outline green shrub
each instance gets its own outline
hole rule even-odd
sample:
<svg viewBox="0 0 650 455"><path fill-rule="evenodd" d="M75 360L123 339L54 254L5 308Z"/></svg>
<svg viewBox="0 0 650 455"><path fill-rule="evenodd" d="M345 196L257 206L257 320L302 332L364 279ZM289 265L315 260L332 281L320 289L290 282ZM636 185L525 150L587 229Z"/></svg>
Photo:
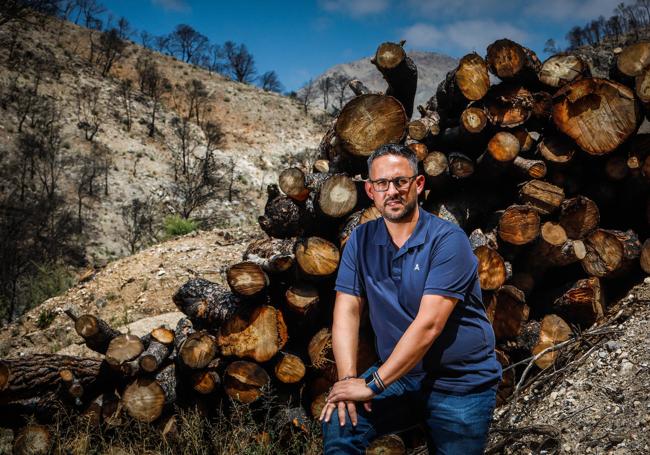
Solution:
<svg viewBox="0 0 650 455"><path fill-rule="evenodd" d="M164 228L166 236L169 237L184 235L194 231L199 227L199 222L195 220L182 218L181 216L177 215L172 215L165 218L164 223Z"/></svg>
<svg viewBox="0 0 650 455"><path fill-rule="evenodd" d="M23 295L26 300L25 306L26 311L39 305L49 298L59 295L66 291L74 285L76 281L75 275L65 266L61 264L45 264L36 266L36 273L28 278L28 280L25 284L25 292Z"/></svg>
<svg viewBox="0 0 650 455"><path fill-rule="evenodd" d="M56 312L50 310L42 309L39 314L36 324L39 329L43 330L50 326L56 316Z"/></svg>

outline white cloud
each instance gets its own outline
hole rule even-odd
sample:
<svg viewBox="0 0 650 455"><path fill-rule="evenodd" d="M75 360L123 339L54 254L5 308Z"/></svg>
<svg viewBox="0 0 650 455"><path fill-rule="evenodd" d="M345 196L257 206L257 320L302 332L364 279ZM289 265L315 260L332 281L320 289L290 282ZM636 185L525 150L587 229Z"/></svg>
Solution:
<svg viewBox="0 0 650 455"><path fill-rule="evenodd" d="M355 17L360 17L380 13L386 10L389 5L389 0L320 0L319 3L320 7L326 11L333 12L340 12Z"/></svg>
<svg viewBox="0 0 650 455"><path fill-rule="evenodd" d="M467 52L475 50L481 54L485 52L487 45L498 39L506 37L522 44L529 37L526 32L509 23L495 21L490 19L485 20L474 20L458 21L439 26L423 23L418 23L402 30L401 38L405 39L410 47L429 50L433 48L443 49L447 51L454 51Z"/></svg>
<svg viewBox="0 0 650 455"><path fill-rule="evenodd" d="M432 19L439 19L442 17L457 17L472 18L485 15L494 16L509 11L517 11L522 5L521 0L408 0L405 7L415 15L421 17L423 16Z"/></svg>
<svg viewBox="0 0 650 455"><path fill-rule="evenodd" d="M542 2L530 2L524 10L526 15L532 18L543 18L558 21L585 21L595 19L600 15L609 17L614 14L614 9L623 0L546 0ZM633 2L627 1L628 4Z"/></svg>
<svg viewBox="0 0 650 455"><path fill-rule="evenodd" d="M190 6L186 2L185 0L151 0L153 5L160 7L167 11L186 12L191 10Z"/></svg>

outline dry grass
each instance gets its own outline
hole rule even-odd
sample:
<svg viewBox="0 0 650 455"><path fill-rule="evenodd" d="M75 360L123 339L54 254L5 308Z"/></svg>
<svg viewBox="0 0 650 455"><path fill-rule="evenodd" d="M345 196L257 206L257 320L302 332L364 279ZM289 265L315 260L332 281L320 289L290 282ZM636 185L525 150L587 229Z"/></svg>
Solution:
<svg viewBox="0 0 650 455"><path fill-rule="evenodd" d="M299 428L281 417L289 409L284 405L277 404L269 391L255 407L231 402L215 411L213 417L207 418L195 409L183 409L176 412L177 431L175 437L166 439L162 437L162 424L148 424L135 421L125 415L113 420L112 425L93 426L88 418L73 412L60 414L50 427L53 438L52 454L111 454L115 455L174 454L239 454L262 455L289 454L317 454L322 452L320 425L309 419Z"/></svg>

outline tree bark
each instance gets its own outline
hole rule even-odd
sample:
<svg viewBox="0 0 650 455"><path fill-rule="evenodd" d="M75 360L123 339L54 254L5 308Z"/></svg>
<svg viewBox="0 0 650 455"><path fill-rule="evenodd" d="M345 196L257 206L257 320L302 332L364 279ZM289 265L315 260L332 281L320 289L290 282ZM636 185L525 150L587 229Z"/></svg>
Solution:
<svg viewBox="0 0 650 455"><path fill-rule="evenodd" d="M403 48L404 41L398 44L387 42L380 45L371 61L382 74L388 85L388 87L385 94L396 98L403 105L407 119L411 118L413 111L414 99L416 94L418 73L417 68L413 61L406 54Z"/></svg>
<svg viewBox="0 0 650 455"><path fill-rule="evenodd" d="M172 298L177 307L190 318L195 325L202 326L207 326L213 329L217 328L234 314L239 306L239 299L220 285L200 278L196 278L188 281L176 291Z"/></svg>

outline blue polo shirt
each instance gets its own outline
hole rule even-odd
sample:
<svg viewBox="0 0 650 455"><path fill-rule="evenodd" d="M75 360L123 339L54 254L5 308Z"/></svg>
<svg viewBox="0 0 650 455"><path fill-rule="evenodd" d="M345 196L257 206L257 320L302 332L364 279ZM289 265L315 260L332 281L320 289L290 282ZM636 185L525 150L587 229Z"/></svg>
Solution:
<svg viewBox="0 0 650 455"><path fill-rule="evenodd" d="M407 374L425 380L435 390L452 393L468 393L496 386L501 376L501 367L494 354L495 340L493 330L485 314L477 272L478 262L462 229L419 208L419 217L414 231L404 245L398 249L393 245L383 217L361 225L354 230L346 244L340 263L335 289L346 294L365 297L369 307L370 320L376 336L376 345L379 357L383 362L389 357L398 341L417 315L423 294L435 294L459 299L442 332L422 360Z"/></svg>

